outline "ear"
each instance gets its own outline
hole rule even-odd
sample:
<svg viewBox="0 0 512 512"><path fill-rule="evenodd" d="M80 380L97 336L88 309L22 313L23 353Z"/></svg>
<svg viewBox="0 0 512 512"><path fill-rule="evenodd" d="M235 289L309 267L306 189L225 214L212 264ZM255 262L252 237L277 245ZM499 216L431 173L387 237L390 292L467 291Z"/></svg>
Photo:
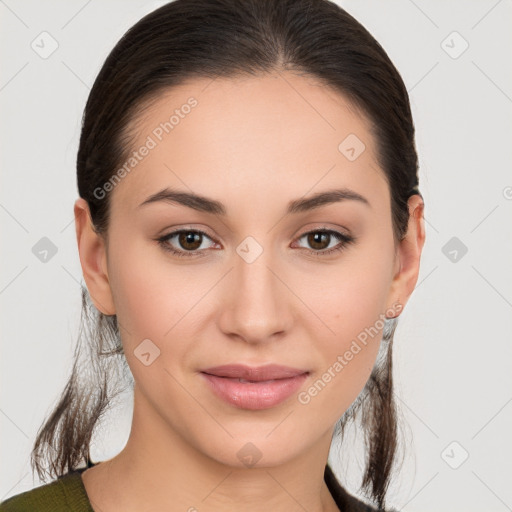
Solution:
<svg viewBox="0 0 512 512"><path fill-rule="evenodd" d="M388 298L388 309L394 309L398 314L388 318L397 317L407 302L415 287L418 278L420 266L420 259L425 240L424 211L424 202L420 195L414 194L408 199L409 219L407 232L404 239L400 241L397 248L395 273L390 290Z"/></svg>
<svg viewBox="0 0 512 512"><path fill-rule="evenodd" d="M107 257L105 240L102 236L95 232L91 218L88 204L85 199L80 198L75 201L74 208L76 234L80 261L86 285L92 300L97 309L106 315L115 315L115 307L108 277L107 268Z"/></svg>

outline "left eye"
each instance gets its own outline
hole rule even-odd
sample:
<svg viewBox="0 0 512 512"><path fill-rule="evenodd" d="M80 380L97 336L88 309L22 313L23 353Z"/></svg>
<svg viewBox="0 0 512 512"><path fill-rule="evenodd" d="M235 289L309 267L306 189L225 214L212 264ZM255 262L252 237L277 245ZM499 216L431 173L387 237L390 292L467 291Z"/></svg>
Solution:
<svg viewBox="0 0 512 512"><path fill-rule="evenodd" d="M306 237L308 244L315 249L306 249L306 251L316 256L322 256L343 250L346 246L355 241L355 238L351 236L343 234L333 230L318 229L309 232L302 235L298 240ZM329 247L331 241L338 241L334 246ZM327 240L327 246L323 246Z"/></svg>

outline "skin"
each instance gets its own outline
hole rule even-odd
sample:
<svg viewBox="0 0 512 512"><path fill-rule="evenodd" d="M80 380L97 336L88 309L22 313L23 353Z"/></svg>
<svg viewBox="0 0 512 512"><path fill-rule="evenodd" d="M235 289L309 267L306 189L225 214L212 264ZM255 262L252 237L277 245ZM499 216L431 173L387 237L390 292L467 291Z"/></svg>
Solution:
<svg viewBox="0 0 512 512"><path fill-rule="evenodd" d="M117 456L83 472L83 482L95 510L106 512L117 510L221 511L327 511L338 510L322 478L336 422L364 388L376 360L382 332L372 338L308 404L299 403L296 394L273 408L256 411L237 408L214 396L197 371L225 363L265 364L278 363L311 371L300 391L308 390L350 347L353 340L398 302L404 308L416 284L425 236L422 198L416 194L409 199L410 217L407 238L395 245L392 232L390 197L387 181L377 162L375 144L367 120L340 95L312 78L287 71L257 77L191 81L163 93L137 119L134 149L140 147L156 127L193 95L199 103L111 192L111 214L107 241L93 231L87 202L78 198L74 207L79 255L87 287L98 310L117 315L126 357L135 381L133 423L127 446ZM167 186L222 201L228 214L224 217L165 202L137 207L149 196ZM289 201L345 186L364 196L371 206L351 200L332 203L306 212L284 215ZM155 239L172 231L191 227L206 231L196 257L177 257L164 250ZM304 234L324 227L355 236L357 241L326 257L309 254L340 245L335 237L316 247ZM349 161L337 147L352 132L367 146L357 160ZM160 350L160 355L147 367L133 353L143 339L150 339ZM248 235L254 238L264 251L250 264L235 251ZM262 459L248 468L236 454L249 441L258 448ZM186 253L176 236L167 243Z"/></svg>

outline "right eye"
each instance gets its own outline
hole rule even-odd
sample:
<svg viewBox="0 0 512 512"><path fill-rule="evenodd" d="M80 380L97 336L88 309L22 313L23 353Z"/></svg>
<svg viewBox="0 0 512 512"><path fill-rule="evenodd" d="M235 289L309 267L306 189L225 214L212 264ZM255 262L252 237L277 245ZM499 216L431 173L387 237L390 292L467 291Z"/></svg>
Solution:
<svg viewBox="0 0 512 512"><path fill-rule="evenodd" d="M204 231L193 229L180 229L172 232L157 239L158 242L164 250L180 257L195 257L200 255L205 249L204 247L201 249L205 237L211 240L211 239ZM170 242L176 238L176 242L181 248L174 245Z"/></svg>

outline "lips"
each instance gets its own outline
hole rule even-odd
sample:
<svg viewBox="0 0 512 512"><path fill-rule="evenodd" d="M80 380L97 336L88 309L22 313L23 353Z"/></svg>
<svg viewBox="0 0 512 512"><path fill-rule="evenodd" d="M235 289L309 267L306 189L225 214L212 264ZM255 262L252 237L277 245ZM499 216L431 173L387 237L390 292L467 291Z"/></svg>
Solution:
<svg viewBox="0 0 512 512"><path fill-rule="evenodd" d="M271 408L288 399L293 393L297 391L307 378L309 371L280 365L269 365L258 367L253 367L242 365L224 365L206 369L200 372L212 392L230 405L243 409L255 410Z"/></svg>
<svg viewBox="0 0 512 512"><path fill-rule="evenodd" d="M309 371L280 365L269 365L257 367L253 367L242 365L224 365L206 369L201 372L214 376L235 379L241 379L245 381L258 382L282 379L299 376Z"/></svg>

